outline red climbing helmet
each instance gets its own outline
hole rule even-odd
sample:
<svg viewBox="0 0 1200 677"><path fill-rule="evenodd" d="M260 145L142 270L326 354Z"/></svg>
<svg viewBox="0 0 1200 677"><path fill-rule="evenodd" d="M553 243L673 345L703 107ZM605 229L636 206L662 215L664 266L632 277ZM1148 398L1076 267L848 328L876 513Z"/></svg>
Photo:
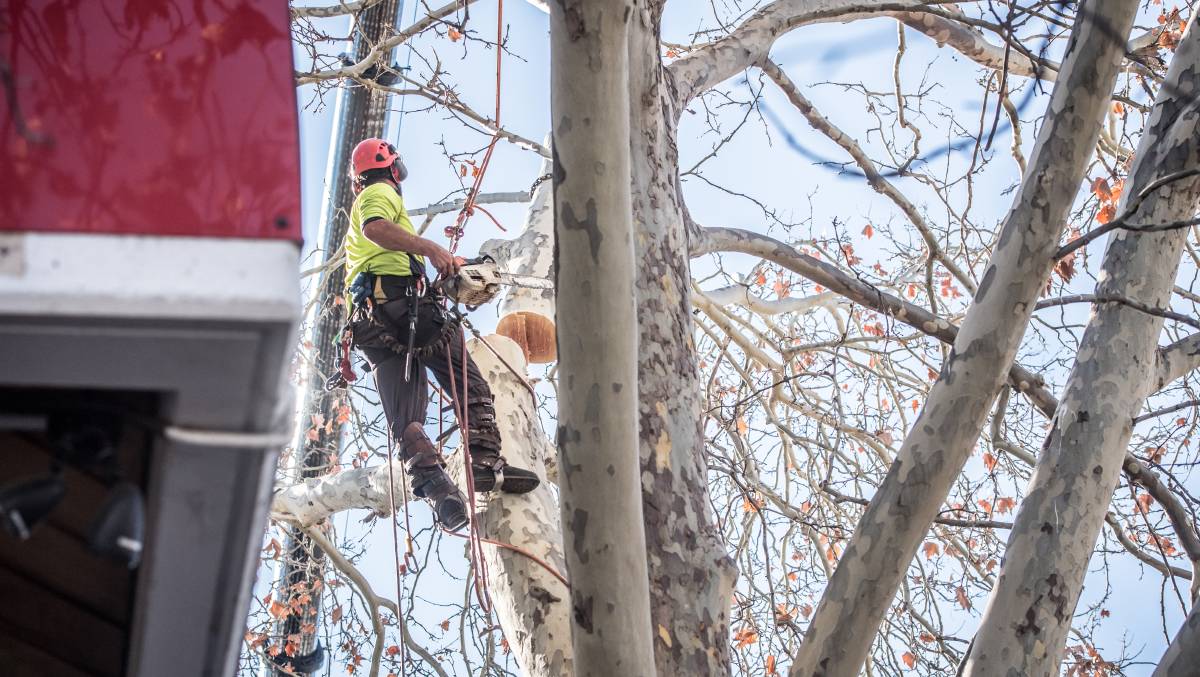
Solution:
<svg viewBox="0 0 1200 677"><path fill-rule="evenodd" d="M368 138L357 144L352 152L351 163L351 176L356 179L368 170L382 168L391 168L392 178L398 182L403 181L407 175L407 171L394 146L381 138Z"/></svg>

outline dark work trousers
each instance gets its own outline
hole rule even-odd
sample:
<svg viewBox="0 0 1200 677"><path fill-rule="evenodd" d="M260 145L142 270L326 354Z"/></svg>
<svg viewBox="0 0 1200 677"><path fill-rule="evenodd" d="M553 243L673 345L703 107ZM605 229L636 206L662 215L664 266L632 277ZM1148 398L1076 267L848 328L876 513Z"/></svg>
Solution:
<svg viewBox="0 0 1200 677"><path fill-rule="evenodd" d="M467 428L473 459L482 461L499 455L500 438L495 419L492 393L469 354L464 353L462 330L441 316L438 299L428 297L418 300L417 349L412 357L408 379L404 374L410 310L408 298L402 297L375 306L372 318L366 309L360 309L351 325L355 345L371 364L382 406L388 421L393 441L398 443L405 428L413 421L425 425L429 400L427 369L431 372L444 393L454 400L445 406L457 405L465 399L469 425L459 420L460 429ZM466 379L464 384L464 355Z"/></svg>

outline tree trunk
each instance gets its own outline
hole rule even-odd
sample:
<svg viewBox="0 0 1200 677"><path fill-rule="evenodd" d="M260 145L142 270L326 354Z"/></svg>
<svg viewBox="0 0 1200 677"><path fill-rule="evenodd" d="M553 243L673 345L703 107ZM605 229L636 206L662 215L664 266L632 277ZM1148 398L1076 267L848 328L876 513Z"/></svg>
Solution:
<svg viewBox="0 0 1200 677"><path fill-rule="evenodd" d="M635 12L630 25L630 101L632 206L638 261L636 286L639 340L638 374L641 475L656 668L660 675L717 675L729 672L728 616L736 569L711 516L702 411L703 390L699 381L690 301L689 234L679 183L676 135L680 109L674 83L659 57L661 3L651 3Z"/></svg>
<svg viewBox="0 0 1200 677"><path fill-rule="evenodd" d="M546 177L552 172L552 161L546 160L542 164L537 185L532 194L525 221L526 229L519 237L511 240L490 240L481 247L481 253L491 254L511 274L548 279L552 273L553 257L554 218L552 181ZM531 363L547 363L556 360L554 312L554 290L523 287L511 287L500 304L500 320L496 332L515 340L524 350L526 359Z"/></svg>
<svg viewBox="0 0 1200 677"><path fill-rule="evenodd" d="M544 481L534 492L520 496L495 492L480 496L479 517L483 537L512 546L536 557L560 575L566 571L554 493L543 474L545 459L555 451L540 428L531 395L519 376L526 367L519 346L503 336L490 336L488 342L518 374L514 373L481 342L471 339L467 347L496 396L495 406L506 458L516 466L533 469ZM542 564L515 550L486 543L484 547L488 587L501 627L523 675L530 677L559 677L572 674L572 652L569 633L566 586ZM311 479L276 492L272 507L272 516L310 526L345 510L368 509L382 515L390 515L388 466L384 464ZM450 474L463 481L461 453L450 456ZM401 497L405 484L398 467L393 474L396 495Z"/></svg>
<svg viewBox="0 0 1200 677"><path fill-rule="evenodd" d="M1136 415L1150 390L1163 319L1119 303L1100 303L1095 306L1025 499L1020 505L1006 548L1004 562L964 668L965 675L1001 675L1014 668L1027 675L1056 675L1087 567L1120 473ZM1139 146L1119 212L1123 214L1154 181L1200 164L1200 114L1195 96L1200 89L1200 40L1190 24L1177 50ZM1157 309L1169 304L1188 229L1181 228L1162 232L1140 234L1122 230L1111 235L1095 293L1105 296L1123 296ZM1139 224L1159 224L1190 219L1195 214L1200 181L1189 177L1148 193L1130 221Z"/></svg>
<svg viewBox="0 0 1200 677"><path fill-rule="evenodd" d="M573 674L572 648L568 609L569 589L557 576L565 576L567 569L557 502L545 475L546 459L557 454L541 429L534 397L523 378L527 367L520 345L502 336L493 335L486 338L491 349L475 338L467 343L471 355L494 393L497 420L504 442L504 455L512 465L536 471L542 483L531 494L513 495L494 492L480 499L484 506L478 517L484 537L519 548L540 559L541 563L507 548L484 544L484 557L490 595L500 624L524 675L531 677L554 677Z"/></svg>
<svg viewBox="0 0 1200 677"><path fill-rule="evenodd" d="M1200 665L1200 604L1194 603L1191 611L1181 628L1162 657L1152 677L1193 677Z"/></svg>
<svg viewBox="0 0 1200 677"><path fill-rule="evenodd" d="M626 34L632 8L628 0L562 0L551 7L551 81L554 167L556 325L564 330L559 333L558 435L561 514L571 587L572 637L577 675L654 675L637 452L638 343L633 284L634 270L629 177L629 69Z"/></svg>
<svg viewBox="0 0 1200 677"><path fill-rule="evenodd" d="M1048 274L1067 215L1098 134L1136 8L1133 0L1098 0L1081 8L1029 167L977 292L939 377L883 483L866 510L822 598L791 669L791 675L857 675L875 639L877 628L930 524L974 447L995 395L1004 382Z"/></svg>

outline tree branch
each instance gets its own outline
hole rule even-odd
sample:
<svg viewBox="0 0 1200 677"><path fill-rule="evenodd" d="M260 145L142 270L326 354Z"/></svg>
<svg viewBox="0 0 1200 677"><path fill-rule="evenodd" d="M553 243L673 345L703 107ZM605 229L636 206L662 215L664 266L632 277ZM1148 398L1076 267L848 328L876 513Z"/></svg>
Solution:
<svg viewBox="0 0 1200 677"><path fill-rule="evenodd" d="M354 64L340 68L322 71L300 72L296 73L296 82L297 86L344 78L359 78L372 66L384 59L393 49L437 23L446 17L475 2L477 0L456 0L431 11L411 26L391 37L381 41L361 60Z"/></svg>

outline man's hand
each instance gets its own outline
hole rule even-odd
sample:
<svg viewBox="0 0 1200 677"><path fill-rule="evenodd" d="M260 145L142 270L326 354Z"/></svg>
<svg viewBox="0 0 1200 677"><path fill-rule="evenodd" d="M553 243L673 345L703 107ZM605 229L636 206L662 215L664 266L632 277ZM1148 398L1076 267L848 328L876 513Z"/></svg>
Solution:
<svg viewBox="0 0 1200 677"><path fill-rule="evenodd" d="M465 261L463 258L454 256L448 250L434 242L427 240L428 248L425 254L441 276L448 277L454 274Z"/></svg>

